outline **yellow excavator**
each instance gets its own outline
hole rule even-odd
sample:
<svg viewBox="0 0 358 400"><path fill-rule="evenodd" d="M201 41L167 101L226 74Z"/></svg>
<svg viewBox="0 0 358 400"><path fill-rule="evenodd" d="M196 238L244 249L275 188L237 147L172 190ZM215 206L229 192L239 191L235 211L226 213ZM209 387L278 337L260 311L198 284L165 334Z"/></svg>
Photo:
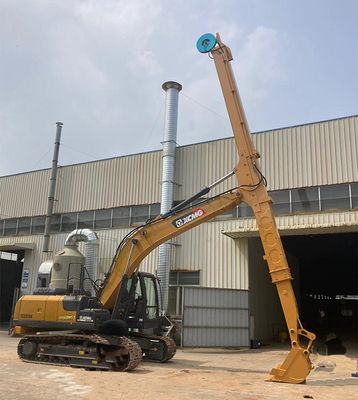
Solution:
<svg viewBox="0 0 358 400"><path fill-rule="evenodd" d="M233 58L229 47L222 43L219 35L204 34L197 42L197 48L202 53L209 53L215 64L229 115L239 155L239 162L229 174L173 208L165 214L149 220L141 226L134 229L121 241L104 282L93 297L82 288L84 270L78 250L70 242L56 257L54 267L67 271L68 278L66 288L38 288L34 294L21 297L16 304L13 319L13 333L24 334L18 346L18 354L23 361L99 369L126 371L135 368L141 361L142 357L152 361L163 362L170 360L175 355L175 345L172 339L164 335L169 321L160 312L158 282L153 275L139 272L140 262L152 251L161 244L237 206L242 202L248 204L253 210L257 223L272 281L276 285L286 321L292 348L283 364L271 370L268 381L295 383L302 383L313 368L309 356L315 335L304 329L300 322L297 305L291 282L291 275L271 207L272 201L266 190L266 180L261 172L259 163L260 153L253 147L248 126L230 63ZM207 197L210 190L233 175L237 177L237 186L218 195ZM76 269L77 278L76 285L69 283Z"/></svg>

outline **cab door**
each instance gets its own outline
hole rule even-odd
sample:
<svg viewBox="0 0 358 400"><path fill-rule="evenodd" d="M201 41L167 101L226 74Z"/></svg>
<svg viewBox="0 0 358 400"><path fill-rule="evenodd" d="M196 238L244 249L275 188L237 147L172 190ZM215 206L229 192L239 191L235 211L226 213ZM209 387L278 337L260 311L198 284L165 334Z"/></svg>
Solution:
<svg viewBox="0 0 358 400"><path fill-rule="evenodd" d="M145 293L146 301L146 311L147 319L155 319L159 318L159 303L157 287L156 280L154 276L150 274L142 274L143 289L143 293Z"/></svg>

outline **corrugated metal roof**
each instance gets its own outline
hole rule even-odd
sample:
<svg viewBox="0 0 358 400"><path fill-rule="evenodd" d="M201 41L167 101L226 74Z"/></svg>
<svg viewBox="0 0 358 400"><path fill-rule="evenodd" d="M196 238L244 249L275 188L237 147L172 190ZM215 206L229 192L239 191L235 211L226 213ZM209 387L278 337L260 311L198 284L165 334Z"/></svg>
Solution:
<svg viewBox="0 0 358 400"><path fill-rule="evenodd" d="M345 212L339 212L312 214L306 214L279 216L275 217L277 227L281 236L315 234L353 232L358 232L358 211L347 211ZM239 219L239 227L232 229L223 230L222 233L227 236L234 239L239 238L254 237L260 236L255 218Z"/></svg>
<svg viewBox="0 0 358 400"><path fill-rule="evenodd" d="M326 185L358 181L358 117L340 119L266 132L265 134L252 136L255 146L261 152L262 158L261 164L262 170L268 180L268 190L277 190L289 188Z"/></svg>
<svg viewBox="0 0 358 400"><path fill-rule="evenodd" d="M268 181L268 190L278 190L290 188L352 182L358 182L358 115L340 119L264 132L252 136L255 146L261 153L261 162L262 170ZM60 213L118 207L122 206L159 203L161 190L162 151L155 151L59 168L54 213ZM177 148L176 159L174 200L182 200L191 196L228 173L237 165L238 158L234 137ZM46 214L50 169L0 178L0 218L12 218ZM211 191L214 195L237 185L234 176Z"/></svg>
<svg viewBox="0 0 358 400"><path fill-rule="evenodd" d="M315 121L307 123L288 126L261 131L251 132L251 135L263 134L271 131L284 130L291 128L301 127L307 125L333 121L338 121L344 119L353 118L358 116L356 115L346 116L337 118L333 118L328 120ZM119 156L101 159L102 160L97 160L89 161L78 163L69 164L64 167L76 166L84 164L94 163L127 157L155 152L159 152L163 151L159 149L157 150L147 151L145 152L135 153ZM213 139L208 141L196 142L189 144L178 146L181 148L183 148L199 144L214 142L230 139L232 137L225 137L227 138ZM19 175L31 173L42 171L50 170L50 168L39 169L30 171L22 172L14 174L4 175L4 177L7 177ZM58 167L61 168L61 166Z"/></svg>
<svg viewBox="0 0 358 400"><path fill-rule="evenodd" d="M118 207L128 205L133 205L157 203L160 201L161 159L161 152L152 152L129 157L124 157L96 163L83 164L67 168L62 168L59 172L59 181L55 195L58 200L55 209L55 213L60 213L72 211L100 209Z"/></svg>
<svg viewBox="0 0 358 400"><path fill-rule="evenodd" d="M36 172L19 175L4 177L0 178L0 219L14 218L15 217L37 215L45 215L47 210L48 192L50 176L50 170L45 170Z"/></svg>
<svg viewBox="0 0 358 400"><path fill-rule="evenodd" d="M358 116L339 119L269 131L252 135L254 146L261 154L261 168L268 181L268 190L281 190L291 188L318 186L354 182L358 181ZM186 199L202 188L214 182L232 170L239 160L235 144L234 137L219 141L198 144L183 148L178 148L177 155L178 165L184 167L176 169L175 181L180 185L175 192L175 199ZM237 185L234 177L213 190L214 195Z"/></svg>

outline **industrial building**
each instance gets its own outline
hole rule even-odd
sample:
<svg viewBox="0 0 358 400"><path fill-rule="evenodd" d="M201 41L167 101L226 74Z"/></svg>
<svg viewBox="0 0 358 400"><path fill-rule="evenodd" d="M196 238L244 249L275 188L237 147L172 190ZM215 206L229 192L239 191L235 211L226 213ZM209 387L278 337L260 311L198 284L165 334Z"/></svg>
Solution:
<svg viewBox="0 0 358 400"><path fill-rule="evenodd" d="M323 325L356 335L357 314L358 150L358 115L337 119L254 133L252 139L261 156L261 168L268 181L268 192L274 201L273 209L294 279L293 283L302 320L306 327L313 332ZM50 174L50 169L0 177L1 320L7 322L10 318L13 291L16 286L21 288L21 294L30 294L43 283L38 276L39 266L62 249L67 236L75 229L88 228L96 232L99 239L97 278L102 278L108 269L119 242L135 226L160 213L162 170L162 150L60 167L58 173L49 247L50 253L42 253ZM275 286L271 282L255 220L250 208L243 204L236 208L171 240L169 310L171 315L180 317L182 313L182 293L188 286L246 291L249 295L248 307L254 338L268 339L284 328L284 319ZM232 171L239 160L234 137L175 147L174 203L182 201ZM158 250L154 250L142 263L141 270L156 273L158 266ZM213 189L214 195L236 186L235 176ZM85 243L81 243L79 249L86 255Z"/></svg>

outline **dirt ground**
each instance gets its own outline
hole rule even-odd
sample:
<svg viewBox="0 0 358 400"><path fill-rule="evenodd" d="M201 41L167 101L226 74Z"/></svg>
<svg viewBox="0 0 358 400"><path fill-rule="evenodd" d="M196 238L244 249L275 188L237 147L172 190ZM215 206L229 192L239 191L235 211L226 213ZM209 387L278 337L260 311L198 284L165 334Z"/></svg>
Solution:
<svg viewBox="0 0 358 400"><path fill-rule="evenodd" d="M74 398L87 400L132 398L139 399L234 399L242 400L265 399L272 400L309 398L327 400L343 400L358 399L358 379L350 376L357 371L357 355L354 348L345 355L326 356L312 355L311 358L315 366L323 362L327 367L314 369L309 376L305 384L298 385L264 382L270 370L282 362L289 349L289 345L275 344L254 350L192 349L179 349L174 359L166 364L144 363L134 371L126 373L91 371L66 367L55 367L44 365L24 363L18 359L16 349L19 338L7 336L7 332L0 331L0 388L1 398L12 399L41 400L70 399Z"/></svg>

